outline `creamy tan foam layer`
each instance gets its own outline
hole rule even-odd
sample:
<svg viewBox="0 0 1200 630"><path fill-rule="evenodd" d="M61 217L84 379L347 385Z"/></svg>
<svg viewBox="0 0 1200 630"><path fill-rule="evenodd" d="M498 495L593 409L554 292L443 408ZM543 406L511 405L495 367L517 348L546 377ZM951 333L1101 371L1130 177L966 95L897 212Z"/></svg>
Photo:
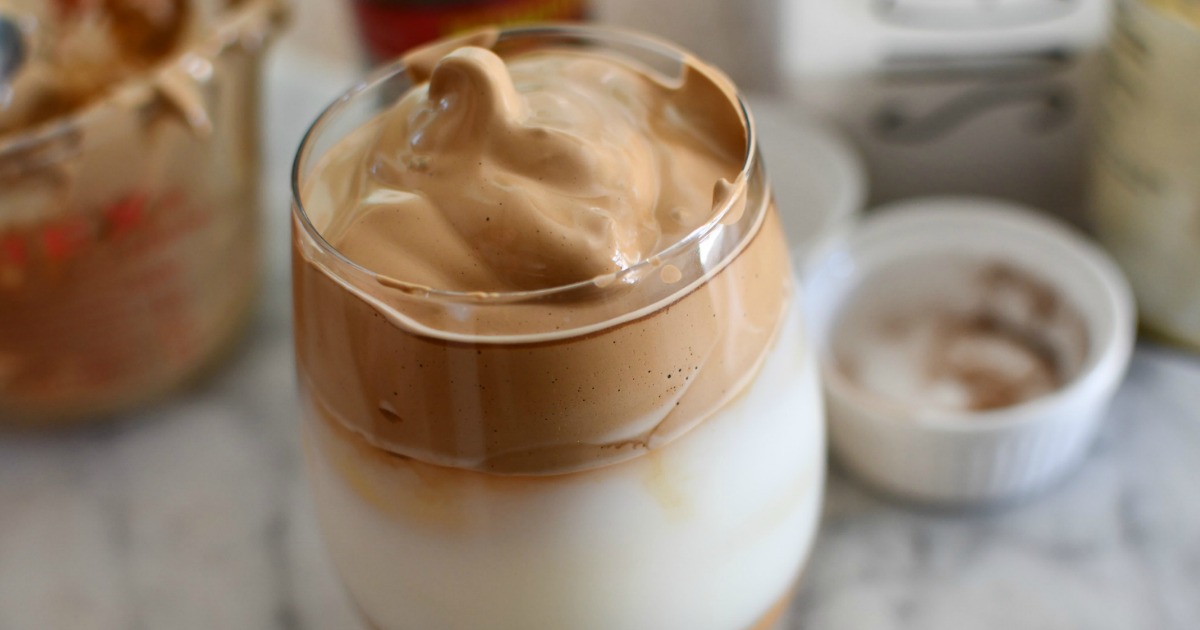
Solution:
<svg viewBox="0 0 1200 630"><path fill-rule="evenodd" d="M356 263L401 282L453 291L508 291L550 288L588 280L628 268L678 241L712 217L717 182L736 178L745 153L744 129L728 95L707 75L688 73L682 85L670 85L615 58L592 53L559 51L522 54L508 63L487 49L471 46L454 49L437 63L428 82L410 91L394 107L355 135L322 169L322 181L337 180L336 190L328 190L338 209L317 226L329 242ZM713 116L713 99L726 108Z"/></svg>
<svg viewBox="0 0 1200 630"><path fill-rule="evenodd" d="M778 219L764 194L761 171L740 175L746 151L746 126L727 78L690 58L679 78L665 77L611 54L575 49L525 51L502 58L480 47L442 48L415 58L414 77L430 76L377 119L343 139L313 171L302 201L316 228L345 256L375 273L330 268L345 264L321 253L298 224L294 268L298 357L303 385L324 410L380 447L432 463L493 472L531 474L570 471L624 459L676 437L733 398L753 378L779 327L791 292L787 252ZM725 211L725 222L709 233L710 255L701 247L669 257L663 251ZM508 303L491 293L542 289L595 280L584 288ZM475 304L425 298L421 289L483 293Z"/></svg>

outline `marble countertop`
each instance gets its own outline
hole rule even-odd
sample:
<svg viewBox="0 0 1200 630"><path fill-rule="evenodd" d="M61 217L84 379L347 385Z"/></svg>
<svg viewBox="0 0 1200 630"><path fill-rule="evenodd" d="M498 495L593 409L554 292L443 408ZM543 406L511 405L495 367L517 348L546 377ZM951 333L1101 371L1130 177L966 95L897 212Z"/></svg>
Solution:
<svg viewBox="0 0 1200 630"><path fill-rule="evenodd" d="M104 426L55 435L0 436L0 630L115 629L351 629L359 627L323 552L301 466L290 332L287 259L288 167L301 132L339 85L311 77L347 76L345 69L294 56L277 56L268 75L267 165L268 261L264 295L243 345L218 373L174 399ZM1142 344L1094 451L1082 469L1054 489L1022 504L989 513L945 513L918 510L877 498L834 470L830 480L822 528L795 606L795 628L851 630L1200 629L1200 358Z"/></svg>

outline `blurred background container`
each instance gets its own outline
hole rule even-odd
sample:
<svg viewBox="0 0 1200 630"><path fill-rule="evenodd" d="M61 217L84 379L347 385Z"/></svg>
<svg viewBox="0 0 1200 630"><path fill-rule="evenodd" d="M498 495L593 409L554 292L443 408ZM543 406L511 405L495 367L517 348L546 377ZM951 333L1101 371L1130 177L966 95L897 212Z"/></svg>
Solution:
<svg viewBox="0 0 1200 630"><path fill-rule="evenodd" d="M1111 0L788 0L780 17L790 34L780 49L787 91L800 102L842 125L865 155L875 203L928 194L963 194L1007 198L1081 222L1085 155L1084 144L1096 58L1107 31Z"/></svg>
<svg viewBox="0 0 1200 630"><path fill-rule="evenodd" d="M0 136L0 424L30 426L99 419L166 393L210 364L234 342L254 303L260 259L259 101L263 54L283 15L282 0L253 0L231 7L209 0L194 6L192 15L212 15L176 50L77 109L40 123L36 117ZM27 50L16 58L15 103L34 102L38 117L54 105L43 73L66 72ZM48 31L8 43L32 49L39 37L59 37L53 26L38 25ZM105 52L105 46L81 35L80 39Z"/></svg>
<svg viewBox="0 0 1200 630"><path fill-rule="evenodd" d="M1097 234L1130 276L1140 306L1143 326L1160 335L1200 350L1200 80L1196 80L1200 62L1200 3L1193 0L1135 0L1121 3L1106 60L1101 96L1102 108L1097 127L1091 202Z"/></svg>

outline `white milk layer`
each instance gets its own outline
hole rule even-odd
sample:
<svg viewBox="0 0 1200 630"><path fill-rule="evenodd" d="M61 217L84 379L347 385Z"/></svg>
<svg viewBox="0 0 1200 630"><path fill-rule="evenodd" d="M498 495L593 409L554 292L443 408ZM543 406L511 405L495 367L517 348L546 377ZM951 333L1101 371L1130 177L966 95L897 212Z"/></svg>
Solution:
<svg viewBox="0 0 1200 630"><path fill-rule="evenodd" d="M779 339L747 392L675 442L632 460L592 471L549 477L504 477L432 467L368 450L360 440L309 413L305 431L305 446L321 524L334 561L355 602L370 621L383 630L677 630L749 630L791 591L808 555L819 517L825 470L824 419L812 349L804 339L796 307Z"/></svg>

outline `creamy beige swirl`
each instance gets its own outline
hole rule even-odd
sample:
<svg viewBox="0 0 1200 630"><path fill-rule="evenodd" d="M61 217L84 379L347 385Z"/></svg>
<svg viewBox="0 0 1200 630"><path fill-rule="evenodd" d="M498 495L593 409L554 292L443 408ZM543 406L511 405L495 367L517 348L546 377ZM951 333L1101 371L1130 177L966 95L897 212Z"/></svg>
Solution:
<svg viewBox="0 0 1200 630"><path fill-rule="evenodd" d="M744 175L748 126L726 77L686 55L679 75L671 78L612 53L562 47L490 51L495 40L486 34L420 52L407 60L416 85L376 118L339 142L313 169L301 200L316 229L341 254L372 273L346 275L297 224L294 275L298 357L303 386L315 407L388 451L437 464L501 473L536 474L582 469L632 456L681 435L743 390L774 340L790 295L790 269L780 227L757 166ZM722 213L724 221L706 234L708 245L673 253L669 248ZM504 293L558 288L577 283L584 286L521 300L504 300ZM424 289L479 294L475 303L424 295Z"/></svg>
<svg viewBox="0 0 1200 630"><path fill-rule="evenodd" d="M561 51L523 55L507 64L491 50L467 45L442 57L428 81L408 93L376 123L364 147L330 169L344 168L352 204L323 229L324 237L353 261L394 279L444 290L493 292L549 288L589 280L639 263L704 223L712 214L713 190L719 180L736 178L743 156L742 141L717 143L677 88L661 84L632 67L594 54Z"/></svg>

